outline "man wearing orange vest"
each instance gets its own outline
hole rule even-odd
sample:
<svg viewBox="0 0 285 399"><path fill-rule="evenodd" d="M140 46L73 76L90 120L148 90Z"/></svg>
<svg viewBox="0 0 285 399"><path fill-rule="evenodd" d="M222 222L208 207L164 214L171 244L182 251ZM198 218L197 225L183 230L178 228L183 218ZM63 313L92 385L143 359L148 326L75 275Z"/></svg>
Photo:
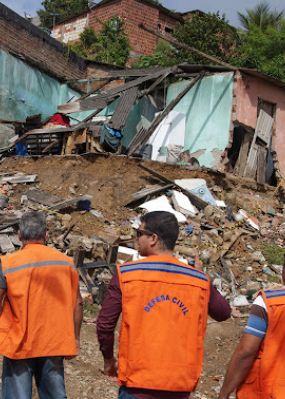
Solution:
<svg viewBox="0 0 285 399"><path fill-rule="evenodd" d="M285 288L279 289L261 291L253 303L247 325L239 343L231 359L219 397L219 399L228 399L231 393L237 390L237 399L285 399ZM282 279L285 285L285 268L283 267Z"/></svg>
<svg viewBox="0 0 285 399"><path fill-rule="evenodd" d="M104 373L114 377L117 373L116 361L113 354L114 330L121 311L122 315L119 346L119 359L118 378L120 386L119 399L187 399L198 383L202 365L204 337L207 323L208 311L219 321L227 319L230 315L230 307L220 294L211 287L208 277L202 272L176 259L172 254L179 232L177 220L171 213L159 211L146 214L141 219L141 225L137 232L138 249L140 254L147 257L139 261L118 265L117 271L112 280L97 321L97 332L101 350L104 358Z"/></svg>
<svg viewBox="0 0 285 399"><path fill-rule="evenodd" d="M22 216L19 226L19 237L23 244L23 248L15 253L1 257L0 282L0 301L1 305L0 328L0 353L4 355L2 379L2 399L32 399L32 379L34 375L40 399L66 399L63 359L73 357L78 354L80 329L82 320L82 302L79 290L78 275L74 267L72 259L56 250L45 245L47 234L45 217L40 212L28 212Z"/></svg>

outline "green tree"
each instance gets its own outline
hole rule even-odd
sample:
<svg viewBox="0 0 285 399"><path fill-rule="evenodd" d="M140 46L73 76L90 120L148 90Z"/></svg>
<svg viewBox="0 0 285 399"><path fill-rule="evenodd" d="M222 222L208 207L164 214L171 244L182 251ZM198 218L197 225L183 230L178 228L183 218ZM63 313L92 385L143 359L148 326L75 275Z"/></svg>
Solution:
<svg viewBox="0 0 285 399"><path fill-rule="evenodd" d="M114 17L102 24L102 29L98 34L91 28L86 28L80 36L80 42L72 45L70 45L71 49L81 56L89 60L102 62L119 66L124 66L128 60L130 47L128 38L124 31L123 20L118 17Z"/></svg>
<svg viewBox="0 0 285 399"><path fill-rule="evenodd" d="M191 19L180 25L175 29L173 35L178 41L189 45L208 54L219 58L225 61L230 61L234 55L239 42L239 36L236 30L227 23L225 16L218 13L214 14L194 14ZM181 49L173 49L171 46L164 44L164 49L159 42L154 54L148 57L144 56L140 58L137 64L138 66L155 65L172 65L176 63L185 62L203 64L209 64L208 60L189 51Z"/></svg>
<svg viewBox="0 0 285 399"><path fill-rule="evenodd" d="M245 30L249 31L251 27L258 27L261 31L265 31L268 27L272 27L278 29L282 20L284 16L284 11L279 12L271 9L269 3L265 1L261 1L261 2L251 9L247 9L245 14L238 12L239 19L242 26Z"/></svg>
<svg viewBox="0 0 285 399"><path fill-rule="evenodd" d="M239 66L247 67L256 69L259 71L285 81L285 22L281 21L278 29L271 26L268 26L263 32L256 26L252 26L246 34L244 34L241 44L237 51L235 63Z"/></svg>
<svg viewBox="0 0 285 399"><path fill-rule="evenodd" d="M80 13L88 10L88 0L44 0L41 4L43 8L37 11L40 18L42 27L48 28L52 28L53 24L60 22L65 19L80 14Z"/></svg>
<svg viewBox="0 0 285 399"><path fill-rule="evenodd" d="M141 68L147 68L149 67L158 65L163 66L171 66L177 64L178 60L177 59L177 50L174 48L167 42L163 40L159 40L156 48L154 53L150 56L141 56L138 61L134 66L134 67Z"/></svg>

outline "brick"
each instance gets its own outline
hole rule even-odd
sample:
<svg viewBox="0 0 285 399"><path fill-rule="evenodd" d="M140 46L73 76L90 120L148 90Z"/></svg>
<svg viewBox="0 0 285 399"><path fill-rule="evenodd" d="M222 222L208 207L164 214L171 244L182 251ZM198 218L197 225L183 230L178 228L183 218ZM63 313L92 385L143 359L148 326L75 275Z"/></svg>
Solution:
<svg viewBox="0 0 285 399"><path fill-rule="evenodd" d="M140 23L142 23L155 30L160 26L161 30L165 30L165 27L172 29L177 25L178 20L162 12L157 8L143 2L143 0L120 0L118 1L114 1L93 9L88 14L87 25L93 28L98 33L101 29L101 22L104 22L115 16L119 16L123 18L125 22L125 30L130 42L130 45L133 52L140 54L149 55L153 53L156 47L158 39L154 36L144 31L138 27ZM69 40L74 40L75 36L70 34L70 36L66 35L65 37ZM58 32L59 27L64 25L64 24L56 26L56 32ZM77 24L81 23L78 19ZM75 19L71 22L74 23ZM78 26L76 32L78 32Z"/></svg>

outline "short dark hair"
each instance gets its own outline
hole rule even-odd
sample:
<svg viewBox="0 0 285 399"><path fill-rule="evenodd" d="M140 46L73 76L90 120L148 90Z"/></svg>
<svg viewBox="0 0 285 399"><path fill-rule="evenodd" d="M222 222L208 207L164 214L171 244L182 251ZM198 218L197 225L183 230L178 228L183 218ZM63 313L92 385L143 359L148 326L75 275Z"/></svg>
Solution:
<svg viewBox="0 0 285 399"><path fill-rule="evenodd" d="M45 215L41 212L35 211L26 212L21 218L19 225L19 230L22 241L42 241L45 239L45 235L47 230L46 220Z"/></svg>
<svg viewBox="0 0 285 399"><path fill-rule="evenodd" d="M164 211L155 211L144 214L141 218L141 222L144 223L144 228L149 231L157 234L160 240L164 245L167 249L172 250L174 249L179 233L179 227L178 222L176 218L172 213Z"/></svg>

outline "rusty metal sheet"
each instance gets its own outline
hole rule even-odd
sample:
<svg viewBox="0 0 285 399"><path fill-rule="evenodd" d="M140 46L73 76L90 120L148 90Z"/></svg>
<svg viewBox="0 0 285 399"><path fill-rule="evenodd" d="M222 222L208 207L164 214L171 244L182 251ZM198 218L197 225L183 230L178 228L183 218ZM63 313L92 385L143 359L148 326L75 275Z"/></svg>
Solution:
<svg viewBox="0 0 285 399"><path fill-rule="evenodd" d="M137 98L138 92L138 87L134 87L124 92L123 92L118 105L108 125L112 128L116 130L122 130L126 123L127 118Z"/></svg>

